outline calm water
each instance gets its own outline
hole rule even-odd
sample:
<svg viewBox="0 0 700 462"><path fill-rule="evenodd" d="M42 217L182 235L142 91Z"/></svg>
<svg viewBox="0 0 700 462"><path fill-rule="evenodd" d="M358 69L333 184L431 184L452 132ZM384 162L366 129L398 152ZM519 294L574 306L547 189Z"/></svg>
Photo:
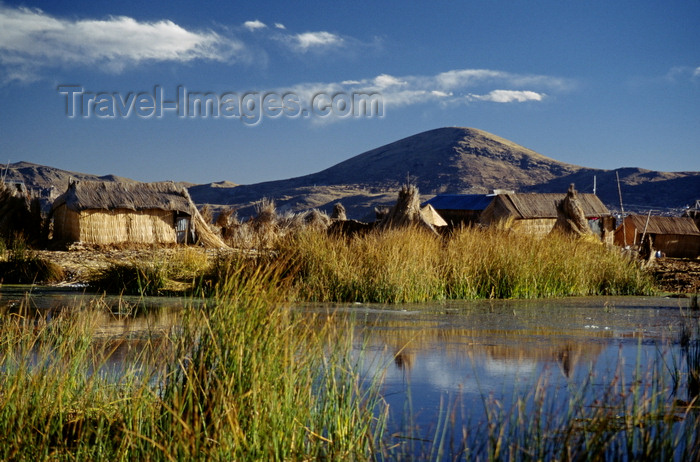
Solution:
<svg viewBox="0 0 700 462"><path fill-rule="evenodd" d="M485 404L507 416L512 408L514 395L531 399L537 386L544 387L554 414L559 408L563 414L571 392L580 390L586 382L590 402L602 396L616 379L630 385L635 379L647 380L655 371L665 375L676 365L684 371L679 342L683 316L697 319L697 313L688 313L688 299L626 297L598 297L531 301L457 302L398 306L341 305L331 308L354 319L358 326L356 349L362 353L368 371L386 370L384 396L390 406L390 430L398 441L411 441L414 446L432 438L438 423L449 417L457 442L461 439L464 429L484 428L486 424ZM672 380L667 376L669 400L686 397L672 392ZM309 306L298 309L322 312L323 307Z"/></svg>
<svg viewBox="0 0 700 462"><path fill-rule="evenodd" d="M549 396L555 396L553 407L566 403L570 392L587 382L589 394L604 393L611 382L622 379L627 383L648 376L653 367L665 374L674 364L683 369L679 340L683 320L697 319L697 313L687 312L688 300L653 297L597 297L528 301L463 301L395 306L358 304L326 305L303 305L292 308L309 314L332 312L352 320L355 327L355 350L366 375L384 374L383 396L390 406L389 431L398 439L420 445L422 440L432 438L436 425L448 416L453 420L455 432L485 425L485 404L496 407L508 414L514 396L531 396L538 386L545 387ZM3 286L0 291L0 306L15 306L23 300L36 309L48 311L97 303L107 307L98 335L115 343L115 354L108 366L114 373L138 351L140 341L153 335L166 334L177 322L178 310L189 301L176 298L103 297L58 289L40 289L27 298L25 286ZM669 390L669 399L688 399ZM142 313L134 317L125 315L132 312Z"/></svg>

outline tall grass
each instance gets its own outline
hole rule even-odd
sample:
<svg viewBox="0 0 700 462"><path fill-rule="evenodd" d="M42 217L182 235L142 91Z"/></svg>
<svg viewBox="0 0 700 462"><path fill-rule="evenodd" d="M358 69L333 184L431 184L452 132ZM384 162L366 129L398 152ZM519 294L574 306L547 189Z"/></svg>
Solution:
<svg viewBox="0 0 700 462"><path fill-rule="evenodd" d="M40 257L30 248L23 234L15 234L9 242L9 248L5 241L0 237L0 283L19 284L48 283L57 282L63 279L65 275L62 268L56 264L50 261Z"/></svg>
<svg viewBox="0 0 700 462"><path fill-rule="evenodd" d="M526 389L515 388L509 402L501 397L482 392L483 417L479 417L480 410L461 402L458 396L449 402L441 401L437 419L427 428L418 428L410 416L393 436L393 450L386 459L395 460L488 460L495 461L570 460L648 460L657 461L680 460L700 460L700 422L697 401L686 402L673 398L661 359L649 367L638 361L634 375L626 378L621 358L619 368L610 382L600 383L592 371L582 382L571 381L564 392L549 383L546 374ZM406 400L410 408L413 399L409 390Z"/></svg>
<svg viewBox="0 0 700 462"><path fill-rule="evenodd" d="M342 336L322 322L312 323L280 305L282 282L274 271L232 269L225 283L220 285L216 295L200 306L185 311L181 327L164 341L145 348L137 367L128 369L117 377L101 373L111 352L106 341L96 345L94 319L89 310L80 310L48 320L15 313L0 318L0 460L258 460L365 459L372 456L383 422L374 411L382 406L374 387L365 387L350 353L352 336Z"/></svg>
<svg viewBox="0 0 700 462"><path fill-rule="evenodd" d="M619 253L596 242L553 235L543 239L520 235L497 229L464 228L446 240L418 229L393 230L345 239L312 232L301 232L280 243L277 252L290 257L297 265L295 280L301 299L320 301L352 301L396 303L443 299L508 298L528 298L579 295L613 295L648 294L653 291L652 279L639 265Z"/></svg>
<svg viewBox="0 0 700 462"><path fill-rule="evenodd" d="M157 295L173 293L192 292L202 283L201 279L210 269L211 264L205 250L191 247L184 247L163 255L147 258L134 259L130 261L115 261L105 268L94 271L90 278L90 284L95 290L116 294Z"/></svg>

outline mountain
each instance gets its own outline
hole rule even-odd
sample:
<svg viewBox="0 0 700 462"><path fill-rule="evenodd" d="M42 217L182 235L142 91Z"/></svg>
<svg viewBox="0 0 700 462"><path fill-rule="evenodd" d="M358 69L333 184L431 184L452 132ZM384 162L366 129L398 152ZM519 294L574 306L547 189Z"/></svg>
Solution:
<svg viewBox="0 0 700 462"><path fill-rule="evenodd" d="M264 197L275 199L279 209L297 211L315 207L329 212L335 202L342 201L350 217L361 218L378 205L390 205L395 201L398 188L408 180L417 185L425 198L441 193L487 193L494 189L508 189L523 192L565 192L571 182L582 192L592 192L595 181L597 195L611 208L620 209L616 175L619 175L624 203L644 207L681 208L700 199L700 172L658 172L635 168L625 168L614 170L593 169L557 161L495 135L473 128L448 127L423 132L366 152L317 173L289 179L226 188L200 184L189 189L195 202L233 206L242 217L254 213L254 203ZM627 211L635 208L626 206Z"/></svg>
<svg viewBox="0 0 700 462"><path fill-rule="evenodd" d="M34 197L40 197L43 210L48 211L54 199L66 190L71 180L90 181L114 181L136 183L134 180L109 174L101 176L91 174L69 171L28 162L19 162L0 165L0 178L7 183L20 182L24 184ZM193 183L181 183L184 187L189 187Z"/></svg>
<svg viewBox="0 0 700 462"><path fill-rule="evenodd" d="M448 127L423 132L363 153L316 173L289 179L246 185L237 185L228 181L199 185L185 183L194 201L199 205L208 204L216 209L228 206L235 208L242 218L253 214L255 204L264 197L274 199L280 211L297 211L315 208L330 212L334 203L341 201L351 218L362 218L371 213L374 207L394 204L400 186L408 181L416 184L425 199L440 193L487 193L493 189L508 189L523 192L565 192L573 182L579 191L592 193L595 181L597 194L610 209L619 209L618 175L626 211L644 211L649 207L680 209L700 198L700 172L659 172L635 168L624 168L613 170L594 169L561 162L484 131L472 128ZM72 172L20 161L2 170L6 180L22 180L30 189L48 191L54 196L64 191L70 178L86 180L133 181L111 175L101 176Z"/></svg>
<svg viewBox="0 0 700 462"><path fill-rule="evenodd" d="M112 175L99 176L95 175L68 171L23 161L22 162L12 163L0 166L0 173L4 181L8 182L24 182L29 189L38 190L46 190L53 189L60 194L67 188L70 179L83 180L120 181L133 182L133 180Z"/></svg>

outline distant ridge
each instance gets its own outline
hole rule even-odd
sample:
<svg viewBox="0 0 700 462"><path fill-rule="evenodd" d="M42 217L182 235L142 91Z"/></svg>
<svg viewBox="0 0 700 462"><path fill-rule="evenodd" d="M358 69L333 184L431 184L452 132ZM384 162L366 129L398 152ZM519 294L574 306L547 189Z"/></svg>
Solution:
<svg viewBox="0 0 700 462"><path fill-rule="evenodd" d="M446 127L419 133L360 154L319 172L294 178L247 185L237 185L228 181L199 185L179 183L188 187L193 200L200 205L209 204L215 207L232 206L243 218L254 213L254 204L264 197L274 199L281 211L298 211L315 208L330 212L335 202L342 202L351 218L364 218L378 205L390 205L395 201L398 188L408 180L417 185L425 199L439 193L486 193L493 189L510 189L522 192L565 192L571 182L581 192L593 192L594 177L597 184L597 195L612 209L619 209L616 172L619 176L626 210L644 210L649 207L665 208L681 208L700 199L700 172L660 172L634 168L622 168L615 170L594 169L561 162L479 129L458 127ZM18 162L7 167L7 180L23 180L29 188L51 188L61 192L67 187L69 178L111 181L134 181L111 175L101 176L72 172L26 162Z"/></svg>
<svg viewBox="0 0 700 462"><path fill-rule="evenodd" d="M409 179L426 198L439 193L487 193L494 189L510 189L523 192L565 192L571 182L583 192L593 192L594 176L597 183L597 194L610 208L619 208L615 171L619 172L625 203L656 207L682 207L700 198L700 172L657 172L634 168L611 170L594 169L561 162L479 129L459 127L446 127L423 132L365 152L317 173L289 179L213 190L209 185L193 186L189 191L197 203L226 204L238 209L241 216L252 214L254 202L263 197L274 198L282 210L296 211L315 207L330 212L334 203L340 200L353 218L362 218L376 205L388 205L395 201L398 188Z"/></svg>

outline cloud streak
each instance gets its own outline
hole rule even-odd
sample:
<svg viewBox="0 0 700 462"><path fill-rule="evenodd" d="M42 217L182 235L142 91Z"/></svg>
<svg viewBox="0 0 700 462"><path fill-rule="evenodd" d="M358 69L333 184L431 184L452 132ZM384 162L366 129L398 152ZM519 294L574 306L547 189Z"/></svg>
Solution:
<svg viewBox="0 0 700 462"><path fill-rule="evenodd" d="M478 102L511 103L542 102L548 95L568 91L576 87L576 83L569 79L543 75L518 74L486 69L456 69L434 75L420 75L394 76L387 74L381 74L373 78L361 80L350 80L335 84L319 84L319 91L326 91L329 87L334 91L380 93L385 104L390 108L427 103L452 104L466 104ZM308 90L309 85L305 85L304 89Z"/></svg>
<svg viewBox="0 0 700 462"><path fill-rule="evenodd" d="M222 36L212 31L193 31L167 20L152 22L140 22L127 16L111 16L104 19L69 20L52 16L38 9L0 7L0 63L7 68L6 80L33 80L41 68L55 66L70 66L75 65L102 66L109 71L118 72L129 66L145 62L188 62L194 60L203 60L225 62L235 59L245 48L242 43Z"/></svg>
<svg viewBox="0 0 700 462"><path fill-rule="evenodd" d="M508 73L502 71L482 69L459 69L433 75L418 75L396 76L381 73L375 77L359 80L346 80L339 82L315 83L303 83L289 87L276 89L280 93L291 92L299 96L302 101L312 101L314 95L321 93L328 95L343 94L380 94L385 114L404 107L419 105L432 105L436 107L450 107L458 105L496 103L500 104L539 103L554 95L574 89L577 85L575 81L552 76ZM323 123L332 122L334 118L326 118L315 122Z"/></svg>
<svg viewBox="0 0 700 462"><path fill-rule="evenodd" d="M500 103L522 102L531 101L542 101L546 95L544 94L531 91L507 90L494 90L485 95L472 95L475 99Z"/></svg>

